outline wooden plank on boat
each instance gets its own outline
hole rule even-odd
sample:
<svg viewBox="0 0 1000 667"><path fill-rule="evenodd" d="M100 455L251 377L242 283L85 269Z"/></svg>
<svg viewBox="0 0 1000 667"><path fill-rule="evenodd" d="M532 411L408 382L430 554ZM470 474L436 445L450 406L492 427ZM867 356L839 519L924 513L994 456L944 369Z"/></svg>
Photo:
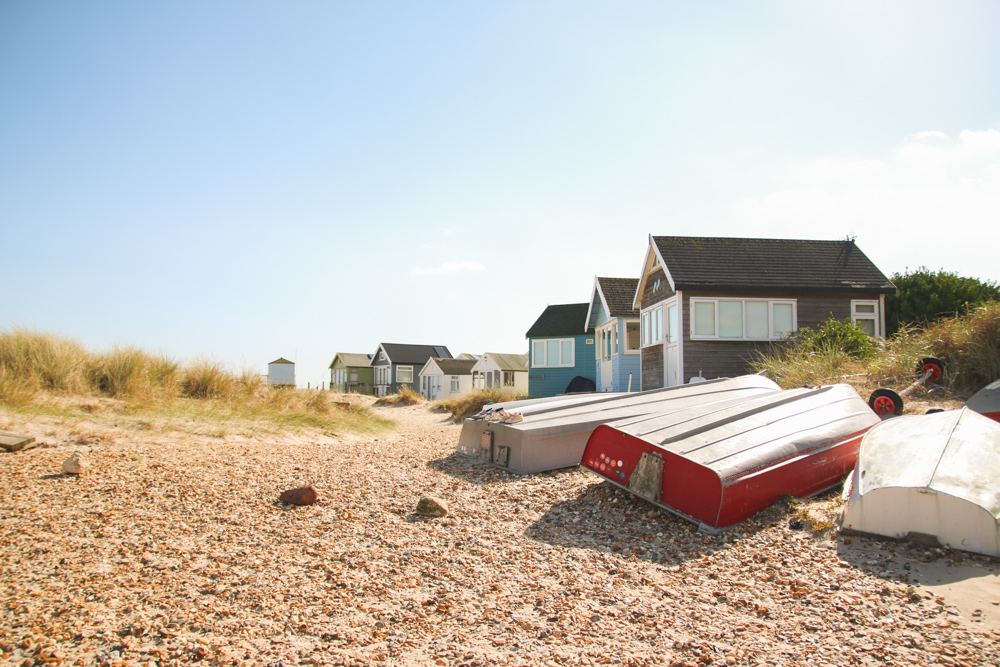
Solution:
<svg viewBox="0 0 1000 667"><path fill-rule="evenodd" d="M5 432L0 432L0 448L9 452L15 452L31 448L37 445L34 437Z"/></svg>

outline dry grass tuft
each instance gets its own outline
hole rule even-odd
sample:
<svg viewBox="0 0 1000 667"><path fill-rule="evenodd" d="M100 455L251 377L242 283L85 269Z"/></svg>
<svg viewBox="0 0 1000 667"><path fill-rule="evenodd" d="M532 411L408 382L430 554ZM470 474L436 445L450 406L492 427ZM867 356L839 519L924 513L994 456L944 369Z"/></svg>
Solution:
<svg viewBox="0 0 1000 667"><path fill-rule="evenodd" d="M411 386L403 384L398 393L379 398L375 403L376 406L398 405L405 406L417 405L425 401L424 397L419 393L414 391Z"/></svg>
<svg viewBox="0 0 1000 667"><path fill-rule="evenodd" d="M149 428L152 423L175 430L220 436L234 432L252 435L280 430L321 429L325 434L345 430L371 432L388 428L392 424L365 409L335 410L328 392L272 388L250 368L233 375L223 364L203 357L184 367L164 355L151 355L133 346L117 346L107 353L91 354L78 342L59 336L19 328L0 332L0 405L15 410L45 412L75 420L84 415L120 420L124 414L135 428Z"/></svg>
<svg viewBox="0 0 1000 667"><path fill-rule="evenodd" d="M917 379L916 372L918 361L926 357L937 357L945 363L945 373L940 383L949 397L963 401L983 386L1000 377L1000 304L989 304L962 316L937 321L924 328L910 328L902 330L888 340L879 342L874 356L867 360L855 358L834 346L825 346L818 349L792 344L776 346L754 364L754 368L786 388L842 382L851 383L865 398L878 387L888 387L900 392Z"/></svg>
<svg viewBox="0 0 1000 667"><path fill-rule="evenodd" d="M457 398L441 400L434 403L432 409L449 413L454 420L458 421L476 414L487 404L506 402L527 398L526 396L518 396L512 389L492 387L494 388L481 389Z"/></svg>

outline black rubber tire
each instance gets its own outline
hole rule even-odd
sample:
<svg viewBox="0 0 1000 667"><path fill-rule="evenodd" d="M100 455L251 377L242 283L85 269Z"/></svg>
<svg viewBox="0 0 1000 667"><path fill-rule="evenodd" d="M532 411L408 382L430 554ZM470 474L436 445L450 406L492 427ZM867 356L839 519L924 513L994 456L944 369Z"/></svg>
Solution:
<svg viewBox="0 0 1000 667"><path fill-rule="evenodd" d="M881 417L885 418L892 415L901 415L903 412L903 399L892 389L881 388L874 391L869 398L868 403L871 409Z"/></svg>
<svg viewBox="0 0 1000 667"><path fill-rule="evenodd" d="M917 374L921 377L929 371L933 372L927 381L937 383L943 375L945 366L944 362L937 358L933 357L925 357L918 362L917 367Z"/></svg>

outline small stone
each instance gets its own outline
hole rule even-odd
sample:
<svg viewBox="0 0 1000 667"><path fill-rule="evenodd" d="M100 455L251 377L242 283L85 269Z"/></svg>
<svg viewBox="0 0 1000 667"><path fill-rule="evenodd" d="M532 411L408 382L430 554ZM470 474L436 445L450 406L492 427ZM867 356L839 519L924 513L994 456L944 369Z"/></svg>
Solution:
<svg viewBox="0 0 1000 667"><path fill-rule="evenodd" d="M75 452L62 463L62 467L65 472L70 474L77 475L85 474L90 465L86 458L79 452Z"/></svg>
<svg viewBox="0 0 1000 667"><path fill-rule="evenodd" d="M418 515L432 517L443 517L449 515L449 509L446 502L436 497L427 496L420 499L416 507L416 512Z"/></svg>
<svg viewBox="0 0 1000 667"><path fill-rule="evenodd" d="M316 503L318 499L318 491L312 486L307 486L284 491L279 497L279 501L284 503L296 505L311 505Z"/></svg>

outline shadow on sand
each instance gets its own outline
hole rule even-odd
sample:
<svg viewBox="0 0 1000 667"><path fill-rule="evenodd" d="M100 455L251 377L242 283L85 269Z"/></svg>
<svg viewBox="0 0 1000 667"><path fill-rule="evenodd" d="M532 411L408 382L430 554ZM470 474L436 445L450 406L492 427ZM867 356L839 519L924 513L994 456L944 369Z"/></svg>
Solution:
<svg viewBox="0 0 1000 667"><path fill-rule="evenodd" d="M600 551L669 566L679 566L733 547L757 532L788 521L788 509L780 502L750 520L722 534L712 535L700 531L697 525L653 505L606 481L590 486L577 498L554 505L526 530L526 536L537 541L557 546Z"/></svg>

